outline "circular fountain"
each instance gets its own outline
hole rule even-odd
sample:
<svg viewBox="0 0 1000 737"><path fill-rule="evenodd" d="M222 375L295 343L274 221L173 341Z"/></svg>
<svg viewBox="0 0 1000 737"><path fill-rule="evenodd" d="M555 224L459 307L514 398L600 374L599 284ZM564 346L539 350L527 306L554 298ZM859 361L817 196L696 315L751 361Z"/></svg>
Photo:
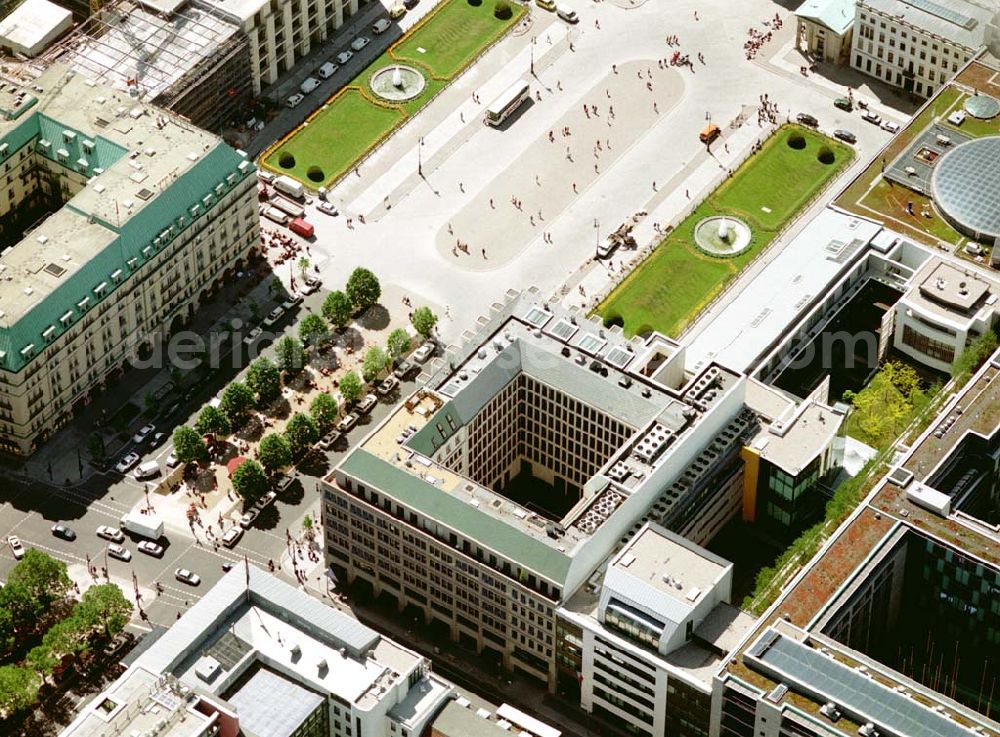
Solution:
<svg viewBox="0 0 1000 737"><path fill-rule="evenodd" d="M695 226L694 233L697 246L702 250L715 256L731 257L743 252L751 245L751 230L743 221L727 216L714 216L703 219Z"/></svg>
<svg viewBox="0 0 1000 737"><path fill-rule="evenodd" d="M406 101L416 97L425 89L426 81L422 73L416 69L407 65L393 64L374 73L369 80L369 85L372 91L379 97L385 100L396 102Z"/></svg>

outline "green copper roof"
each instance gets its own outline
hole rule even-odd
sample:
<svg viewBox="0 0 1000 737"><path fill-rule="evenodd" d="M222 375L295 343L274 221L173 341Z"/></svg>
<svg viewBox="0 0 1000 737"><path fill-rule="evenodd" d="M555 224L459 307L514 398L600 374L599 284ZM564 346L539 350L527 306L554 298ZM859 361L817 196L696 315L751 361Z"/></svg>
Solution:
<svg viewBox="0 0 1000 737"><path fill-rule="evenodd" d="M562 587L570 566L569 556L494 516L477 508L442 490L428 485L424 480L360 448L356 448L341 464L340 469L346 474L411 508L510 560Z"/></svg>
<svg viewBox="0 0 1000 737"><path fill-rule="evenodd" d="M129 260L136 259L139 267L158 253L206 211L202 206L197 216L192 216L191 209L195 204L204 205L204 198L211 197L211 205L217 201L216 189L221 183L224 193L255 172L253 165L239 166L247 161L230 146L220 143L200 157L192 166L119 226L95 217L96 225L87 226L85 218L89 216L70 200L62 209L81 216L81 227L103 226L110 234L105 246L95 253L76 271L10 327L0 327L0 350L5 353L3 369L17 372L41 354L46 342L41 333L54 326L53 340L65 331L59 319L68 312L72 313L74 322L128 282L133 270L128 267ZM69 154L67 168L75 168L75 161L86 154L90 173L96 167L107 168L127 152L124 148L99 136L94 138L92 151L85 151L84 137L42 114L36 112L4 137L12 152L33 141L37 152L56 161L57 154L40 150L38 144L42 138L51 141L51 150L65 149ZM36 347L32 355L22 357L22 350L30 344ZM110 274L122 270L123 279L116 285ZM104 296L95 293L93 288L106 282ZM81 311L77 305L86 296L90 303ZM142 251L147 247L153 247L146 258ZM22 242L17 248L31 247Z"/></svg>

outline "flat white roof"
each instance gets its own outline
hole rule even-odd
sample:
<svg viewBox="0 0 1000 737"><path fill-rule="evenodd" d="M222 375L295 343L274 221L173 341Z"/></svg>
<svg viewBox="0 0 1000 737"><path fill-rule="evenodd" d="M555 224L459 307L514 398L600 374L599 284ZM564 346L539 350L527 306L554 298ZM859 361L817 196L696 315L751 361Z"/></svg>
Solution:
<svg viewBox="0 0 1000 737"><path fill-rule="evenodd" d="M46 0L24 0L24 2L0 22L0 45L8 47L17 52L33 56L41 52L47 44L60 34L72 26L72 12Z"/></svg>
<svg viewBox="0 0 1000 737"><path fill-rule="evenodd" d="M561 731L547 725L512 706L506 703L497 708L496 715L499 719L504 719L538 737L560 737Z"/></svg>
<svg viewBox="0 0 1000 737"><path fill-rule="evenodd" d="M767 267L710 322L700 327L687 347L686 370L696 372L713 360L735 371L744 372L751 364L808 306L813 299L823 293L838 274L882 229L882 225L826 207L810 222L768 263Z"/></svg>

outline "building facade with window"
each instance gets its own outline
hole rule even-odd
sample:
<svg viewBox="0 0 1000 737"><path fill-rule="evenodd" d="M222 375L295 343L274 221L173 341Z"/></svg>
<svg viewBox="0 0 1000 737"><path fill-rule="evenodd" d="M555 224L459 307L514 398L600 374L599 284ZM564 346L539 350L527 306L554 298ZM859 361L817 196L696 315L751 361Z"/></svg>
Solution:
<svg viewBox="0 0 1000 737"><path fill-rule="evenodd" d="M797 26L796 33L796 43L799 50L808 53L814 60L838 64L846 63L850 52L855 14L855 0L805 0L795 12Z"/></svg>
<svg viewBox="0 0 1000 737"><path fill-rule="evenodd" d="M27 88L8 83L0 93L0 211L2 251L0 267L0 450L27 456L71 417L73 411L120 373L127 362L153 347L157 338L184 325L202 301L245 265L259 243L255 166L221 140L177 118L56 65Z"/></svg>
<svg viewBox="0 0 1000 737"><path fill-rule="evenodd" d="M930 97L964 66L987 43L987 29L1000 9L988 0L858 0L856 8L850 65L857 70L923 98Z"/></svg>

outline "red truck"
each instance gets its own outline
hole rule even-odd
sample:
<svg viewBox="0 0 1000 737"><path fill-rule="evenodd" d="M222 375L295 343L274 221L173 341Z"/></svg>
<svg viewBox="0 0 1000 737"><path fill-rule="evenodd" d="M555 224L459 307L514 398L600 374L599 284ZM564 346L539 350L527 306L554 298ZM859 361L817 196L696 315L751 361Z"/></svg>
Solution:
<svg viewBox="0 0 1000 737"><path fill-rule="evenodd" d="M293 232L307 239L314 237L314 226L305 220L304 218L299 217L291 220L287 227Z"/></svg>

